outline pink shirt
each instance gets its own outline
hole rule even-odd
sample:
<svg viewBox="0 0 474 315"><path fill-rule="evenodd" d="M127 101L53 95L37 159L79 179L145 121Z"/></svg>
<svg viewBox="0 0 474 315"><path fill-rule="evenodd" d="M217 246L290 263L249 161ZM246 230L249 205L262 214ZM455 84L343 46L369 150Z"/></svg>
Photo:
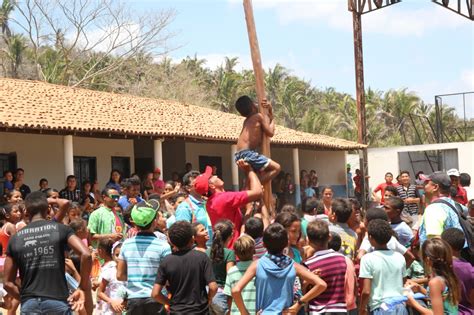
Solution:
<svg viewBox="0 0 474 315"><path fill-rule="evenodd" d="M242 213L240 209L243 206L248 203L248 195L246 191L242 191L238 192L225 192L215 193L210 196L206 204L206 208L212 224L215 225L220 219L228 219L234 223L234 236L229 244L229 248L233 248L233 245L239 236L242 223Z"/></svg>
<svg viewBox="0 0 474 315"><path fill-rule="evenodd" d="M347 269L346 267L345 282L345 298L347 305L347 309L348 311L352 310L357 309L355 294L355 288L357 281L357 277L355 267L351 260L347 257L345 255Z"/></svg>

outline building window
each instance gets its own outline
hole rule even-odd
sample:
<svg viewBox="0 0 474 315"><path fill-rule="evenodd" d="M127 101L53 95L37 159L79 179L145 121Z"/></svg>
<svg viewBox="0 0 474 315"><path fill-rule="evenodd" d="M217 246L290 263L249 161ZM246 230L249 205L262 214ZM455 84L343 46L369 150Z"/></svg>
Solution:
<svg viewBox="0 0 474 315"><path fill-rule="evenodd" d="M112 170L117 170L120 172L122 179L130 177L130 158L128 157L114 157L114 156L111 158Z"/></svg>
<svg viewBox="0 0 474 315"><path fill-rule="evenodd" d="M16 153L11 153L3 154L5 153L0 153L0 168L1 172L0 176L3 176L3 172L9 170L13 172L15 172L15 171L17 167L17 158Z"/></svg>
<svg viewBox="0 0 474 315"><path fill-rule="evenodd" d="M222 178L222 158L218 156L199 156L199 169L201 173L205 171L205 167L207 166L211 166L216 167L216 175L220 178Z"/></svg>
<svg viewBox="0 0 474 315"><path fill-rule="evenodd" d="M78 187L81 187L83 182L87 180L93 183L97 178L96 157L90 157L74 156L74 174L77 179Z"/></svg>

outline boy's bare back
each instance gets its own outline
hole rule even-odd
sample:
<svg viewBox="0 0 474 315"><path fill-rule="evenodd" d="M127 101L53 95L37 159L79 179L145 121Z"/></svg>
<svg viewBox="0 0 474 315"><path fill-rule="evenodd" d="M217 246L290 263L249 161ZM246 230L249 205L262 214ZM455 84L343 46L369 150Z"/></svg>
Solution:
<svg viewBox="0 0 474 315"><path fill-rule="evenodd" d="M263 114L259 113L257 107L253 108L256 112L245 119L242 130L237 143L237 151L246 150L246 149L255 150L261 145L263 133L269 137L273 137L275 129L275 124L273 120L273 113L271 104L265 98L262 102L261 106L267 108L269 112L269 116L264 116Z"/></svg>
<svg viewBox="0 0 474 315"><path fill-rule="evenodd" d="M237 143L237 151L248 149L255 150L261 145L262 139L262 124L263 114L257 113L245 119L242 130Z"/></svg>

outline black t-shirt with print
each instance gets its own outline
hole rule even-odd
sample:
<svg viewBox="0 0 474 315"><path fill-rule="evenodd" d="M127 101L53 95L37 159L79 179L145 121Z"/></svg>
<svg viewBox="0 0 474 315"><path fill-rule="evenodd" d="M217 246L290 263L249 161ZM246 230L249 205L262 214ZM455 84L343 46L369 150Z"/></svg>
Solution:
<svg viewBox="0 0 474 315"><path fill-rule="evenodd" d="M206 285L215 280L212 268L212 263L205 253L197 250L186 250L176 252L171 255L166 256L160 264L155 282L164 286L168 282L169 284L168 289L172 296L170 308L171 314L209 314L208 301L206 289Z"/></svg>
<svg viewBox="0 0 474 315"><path fill-rule="evenodd" d="M64 253L66 249L68 238L74 234L73 230L68 226L51 221L43 220L32 222L12 236L8 244L7 255L11 257L19 268L20 276L22 283L20 293L22 303L31 298L38 297L66 301L68 297L68 289L65 277L65 258Z"/></svg>

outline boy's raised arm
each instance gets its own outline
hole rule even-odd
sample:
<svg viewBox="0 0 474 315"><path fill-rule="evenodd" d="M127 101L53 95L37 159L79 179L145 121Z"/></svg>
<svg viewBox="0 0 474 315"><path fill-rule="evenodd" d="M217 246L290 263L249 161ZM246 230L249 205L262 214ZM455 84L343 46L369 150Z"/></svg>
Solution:
<svg viewBox="0 0 474 315"><path fill-rule="evenodd" d="M261 119L262 128L266 136L271 137L273 137L275 130L275 123L274 123L272 107L271 103L264 99L261 104L262 107L267 109L268 111L268 115L264 115L260 113L259 116Z"/></svg>
<svg viewBox="0 0 474 315"><path fill-rule="evenodd" d="M266 136L271 137L273 137L275 130L275 125L274 120L269 120L271 119L267 116L259 113L260 120L262 127L262 129Z"/></svg>

